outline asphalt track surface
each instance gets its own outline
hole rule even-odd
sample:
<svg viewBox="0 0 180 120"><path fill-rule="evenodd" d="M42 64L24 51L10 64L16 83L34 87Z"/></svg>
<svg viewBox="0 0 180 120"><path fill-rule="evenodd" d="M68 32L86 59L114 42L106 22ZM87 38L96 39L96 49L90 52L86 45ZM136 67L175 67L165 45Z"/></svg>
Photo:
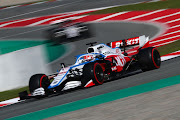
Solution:
<svg viewBox="0 0 180 120"><path fill-rule="evenodd" d="M37 4L27 6L12 8L8 9L4 9L0 10L0 22L10 20L27 18L32 17L42 16L47 15L57 14L67 12L82 10L95 8L111 6L118 5L123 5L128 4L141 2L146 1L150 1L148 0L60 0L58 1L51 2L47 3Z"/></svg>
<svg viewBox="0 0 180 120"><path fill-rule="evenodd" d="M173 76L179 75L180 73L179 69L180 61L180 57L167 61L163 62L161 68L159 69L146 72L143 73L139 71L139 73L135 74L135 73L130 76L126 77L116 80L109 82L107 82L102 85L93 87L86 89L79 90L75 91L65 94L57 96L49 97L51 98L46 98L39 100L31 100L12 105L2 108L0 108L0 113L1 119L5 119L11 117L28 113L35 111L44 109L67 103L91 97L98 95L115 91L142 84L161 79L166 78Z"/></svg>
<svg viewBox="0 0 180 120"><path fill-rule="evenodd" d="M44 109L83 99L110 92L130 87L154 81L161 79L166 78L180 74L179 68L180 62L180 57L167 61L163 62L160 69L155 70L142 73L141 71L137 71L133 73L126 77L116 80L109 82L107 82L102 85L93 87L86 89L74 91L69 93L39 100L34 100L34 99L23 102L5 107L0 108L0 119L4 119ZM160 30L159 28L146 24L128 23L124 22L124 23L117 22L119 23L108 23L94 24L92 25L96 34L91 38L71 43L67 43L65 44L71 46L73 52L71 52L66 56L62 58L58 61L51 63L52 71L53 71L60 67L58 66L60 62L70 63L70 64L74 62L73 56L84 53L86 48L85 44L89 42L96 41L99 43L103 43L108 42L114 40L122 39L142 35L146 35L152 37L156 35ZM77 10L87 9L91 8L102 7L113 5L117 5L117 0L106 1L100 0L98 2L94 0L90 2L84 0L75 2L74 4L72 0L68 0L64 1L59 1L56 3L46 3L38 5L38 8L36 5L32 6L28 6L0 11L1 16L0 17L0 21L10 20L31 17L47 15L54 14L61 12L67 12ZM3 28L0 32L1 35L0 40L11 39L24 39L45 40L42 31L46 29L47 25L42 27L30 28L4 29ZM119 1L118 4L125 4L133 2L133 0L128 0L124 1ZM53 9L49 9L41 11L42 9L57 5ZM28 33L22 33L22 31L26 31ZM70 7L72 9L66 9ZM82 51L77 51L79 49ZM58 4L61 6L57 6ZM39 12L32 12L37 11Z"/></svg>

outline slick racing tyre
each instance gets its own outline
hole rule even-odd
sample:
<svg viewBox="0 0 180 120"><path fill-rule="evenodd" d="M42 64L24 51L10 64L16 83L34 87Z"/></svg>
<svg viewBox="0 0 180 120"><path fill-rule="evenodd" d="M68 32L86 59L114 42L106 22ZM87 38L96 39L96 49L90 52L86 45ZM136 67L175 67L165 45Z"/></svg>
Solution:
<svg viewBox="0 0 180 120"><path fill-rule="evenodd" d="M89 63L84 66L83 69L83 80L86 80L86 83L90 80L92 79L94 84L97 85L103 84L104 80L104 74L103 69L99 63L95 62L91 63Z"/></svg>
<svg viewBox="0 0 180 120"><path fill-rule="evenodd" d="M44 88L46 94L47 92L47 88L50 84L50 81L49 81L47 76L44 74L36 74L32 76L31 77L29 83L29 89L31 94L35 89L43 87L41 88Z"/></svg>
<svg viewBox="0 0 180 120"><path fill-rule="evenodd" d="M158 50L154 47L147 47L149 48L145 48L139 51L138 56L138 61L142 70L142 71L146 71L159 68L161 64L160 54L159 54Z"/></svg>

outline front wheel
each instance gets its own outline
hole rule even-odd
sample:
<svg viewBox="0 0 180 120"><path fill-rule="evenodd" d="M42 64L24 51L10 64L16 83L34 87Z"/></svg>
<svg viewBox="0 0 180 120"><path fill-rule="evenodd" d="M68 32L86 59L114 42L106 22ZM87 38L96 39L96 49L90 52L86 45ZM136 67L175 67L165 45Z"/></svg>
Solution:
<svg viewBox="0 0 180 120"><path fill-rule="evenodd" d="M154 69L160 68L161 62L160 54L159 54L158 50L154 47L147 47L149 48L145 48L141 50L140 50L137 56L138 56L138 61L142 70L142 71L146 71Z"/></svg>
<svg viewBox="0 0 180 120"><path fill-rule="evenodd" d="M82 83L85 82L86 84L89 80L93 79L92 80L95 85L98 85L103 84L104 80L104 74L103 69L99 63L95 62L96 63L92 62L94 63L89 63L84 66L83 69L83 79Z"/></svg>
<svg viewBox="0 0 180 120"><path fill-rule="evenodd" d="M36 74L32 76L31 77L29 83L29 88L31 95L34 91L35 90L38 88L44 88L45 92L45 95L47 93L48 89L47 88L50 84L50 82L48 78L45 74Z"/></svg>

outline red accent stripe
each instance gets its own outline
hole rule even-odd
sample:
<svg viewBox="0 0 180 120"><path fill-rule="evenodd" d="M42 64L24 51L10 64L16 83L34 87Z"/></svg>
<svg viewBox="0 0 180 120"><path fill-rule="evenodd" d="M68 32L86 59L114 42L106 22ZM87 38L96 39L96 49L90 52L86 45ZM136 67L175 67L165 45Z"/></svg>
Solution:
<svg viewBox="0 0 180 120"><path fill-rule="evenodd" d="M96 85L92 82L91 82L85 86L86 88L89 87Z"/></svg>
<svg viewBox="0 0 180 120"><path fill-rule="evenodd" d="M157 22L163 22L164 23L172 20L179 19L180 18L180 14L176 14L178 15L175 15L161 19L157 20ZM164 14L164 16L165 16L165 15Z"/></svg>
<svg viewBox="0 0 180 120"><path fill-rule="evenodd" d="M92 15L81 18L76 21L81 21L86 22L93 21L107 16L111 15L113 14L104 14L100 15Z"/></svg>
<svg viewBox="0 0 180 120"><path fill-rule="evenodd" d="M6 106L10 104L0 104L0 107Z"/></svg>
<svg viewBox="0 0 180 120"><path fill-rule="evenodd" d="M104 80L101 82L97 79L97 77L95 73L95 66L100 63L95 63L94 65L93 72L94 70L94 75L96 80L99 84L103 84Z"/></svg>
<svg viewBox="0 0 180 120"><path fill-rule="evenodd" d="M175 13L175 12L179 12L180 10L178 9L171 9L169 10L170 9L159 12L146 16L135 19L133 20L149 20L160 17L164 16Z"/></svg>
<svg viewBox="0 0 180 120"><path fill-rule="evenodd" d="M168 24L170 27L175 26L180 24L180 20L179 21L171 22L173 23L168 23ZM178 17L180 18L180 16Z"/></svg>
<svg viewBox="0 0 180 120"><path fill-rule="evenodd" d="M145 14L149 12L152 12L150 11L130 11L132 12L128 12L124 14L117 16L107 19L105 20L122 20L126 19L140 15Z"/></svg>
<svg viewBox="0 0 180 120"><path fill-rule="evenodd" d="M150 46L155 46L159 44L168 43L166 42L174 41L180 39L180 36L176 37L175 37L171 39L166 39L168 40L161 41L154 43L150 43ZM165 36L165 38L166 38L166 37Z"/></svg>
<svg viewBox="0 0 180 120"><path fill-rule="evenodd" d="M53 21L54 21L67 18L70 17L72 17L82 15L90 12L84 12L82 13L75 14L71 15L68 15L63 17L63 15L61 18L61 16L58 18L53 19L40 24L40 25L44 25L49 24ZM79 21L79 20L80 19L76 20ZM61 14L64 15L66 14ZM81 19L80 21L82 21ZM34 22L33 21L33 23L34 23Z"/></svg>
<svg viewBox="0 0 180 120"><path fill-rule="evenodd" d="M163 34L163 35L169 33L174 32L180 30L180 26L178 27L177 27L170 29Z"/></svg>
<svg viewBox="0 0 180 120"><path fill-rule="evenodd" d="M45 76L46 78L46 75L43 75L40 80L40 87L42 87L42 81Z"/></svg>
<svg viewBox="0 0 180 120"><path fill-rule="evenodd" d="M33 4L34 3L27 3L29 4L24 4L19 6L19 7L26 6Z"/></svg>
<svg viewBox="0 0 180 120"><path fill-rule="evenodd" d="M154 48L152 50L152 59L153 63L156 68L159 68L161 66L157 66L157 65L154 60L153 51L156 49L156 50L158 49Z"/></svg>
<svg viewBox="0 0 180 120"><path fill-rule="evenodd" d="M180 31L172 34L171 34L163 36L158 37L158 39L156 39L156 41L159 40L172 37L175 36L180 35ZM162 40L161 42L163 42ZM179 30L180 30L180 29L179 28Z"/></svg>

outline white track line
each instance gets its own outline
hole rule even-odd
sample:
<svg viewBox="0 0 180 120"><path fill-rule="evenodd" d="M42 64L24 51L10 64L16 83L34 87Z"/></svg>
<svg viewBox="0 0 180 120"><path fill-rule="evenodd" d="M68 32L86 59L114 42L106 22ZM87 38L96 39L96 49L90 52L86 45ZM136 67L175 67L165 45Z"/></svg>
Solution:
<svg viewBox="0 0 180 120"><path fill-rule="evenodd" d="M180 25L176 25L176 26L169 27L168 29L174 29L172 28L180 27Z"/></svg>
<svg viewBox="0 0 180 120"><path fill-rule="evenodd" d="M104 20L117 16L130 12L128 11L124 12L121 12L110 15L96 20L93 20L96 22Z"/></svg>
<svg viewBox="0 0 180 120"><path fill-rule="evenodd" d="M179 32L180 32L180 30L179 30L165 34L161 35L163 36L166 36L172 34Z"/></svg>
<svg viewBox="0 0 180 120"><path fill-rule="evenodd" d="M161 9L159 10L158 10L147 13L140 15L130 18L124 20L131 20L139 18L150 15L160 12L164 11L165 10L167 9Z"/></svg>
<svg viewBox="0 0 180 120"><path fill-rule="evenodd" d="M21 5L15 5L17 6L12 6L4 8L5 9L9 9L19 7Z"/></svg>
<svg viewBox="0 0 180 120"><path fill-rule="evenodd" d="M33 19L36 19L34 18L28 18L26 19L18 20L6 23L0 25L0 28L4 27L8 25L16 23L25 21Z"/></svg>
<svg viewBox="0 0 180 120"><path fill-rule="evenodd" d="M154 41L150 41L150 44L163 41L165 40L172 39L178 37L180 37L180 35L176 35L176 36L166 38Z"/></svg>
<svg viewBox="0 0 180 120"><path fill-rule="evenodd" d="M39 21L31 24L27 25L29 27L38 25L53 19L59 18L71 15L74 15L72 14L65 14L67 15L63 15L49 18L42 20Z"/></svg>
<svg viewBox="0 0 180 120"><path fill-rule="evenodd" d="M60 16L58 16L46 19L33 23L29 25L26 26L29 27L30 27L42 24L43 23L54 19L59 18L61 19L61 17L67 17L65 16L75 15L75 13L71 14L68 14ZM72 17L68 17L68 19L78 19L88 16L86 15L82 16Z"/></svg>
<svg viewBox="0 0 180 120"><path fill-rule="evenodd" d="M157 47L161 46L172 43L173 42L177 41L179 40L174 40L172 41L167 42L160 44L156 45L153 47Z"/></svg>
<svg viewBox="0 0 180 120"><path fill-rule="evenodd" d="M21 99L18 97L16 98L15 98L7 100L0 102L0 104L9 104L7 105L15 103L20 102L19 100Z"/></svg>
<svg viewBox="0 0 180 120"><path fill-rule="evenodd" d="M32 5L36 5L41 4L46 2L36 2L38 3L29 4Z"/></svg>
<svg viewBox="0 0 180 120"><path fill-rule="evenodd" d="M150 21L154 21L158 20L169 17L179 14L180 14L180 12L176 12L176 13L171 14L160 17L155 18L150 20Z"/></svg>
<svg viewBox="0 0 180 120"><path fill-rule="evenodd" d="M163 24L167 24L175 22L180 20L180 18L178 19L172 20L165 23Z"/></svg>
<svg viewBox="0 0 180 120"><path fill-rule="evenodd" d="M180 55L170 55L168 56L161 56L161 61L169 60L170 59L180 56Z"/></svg>

